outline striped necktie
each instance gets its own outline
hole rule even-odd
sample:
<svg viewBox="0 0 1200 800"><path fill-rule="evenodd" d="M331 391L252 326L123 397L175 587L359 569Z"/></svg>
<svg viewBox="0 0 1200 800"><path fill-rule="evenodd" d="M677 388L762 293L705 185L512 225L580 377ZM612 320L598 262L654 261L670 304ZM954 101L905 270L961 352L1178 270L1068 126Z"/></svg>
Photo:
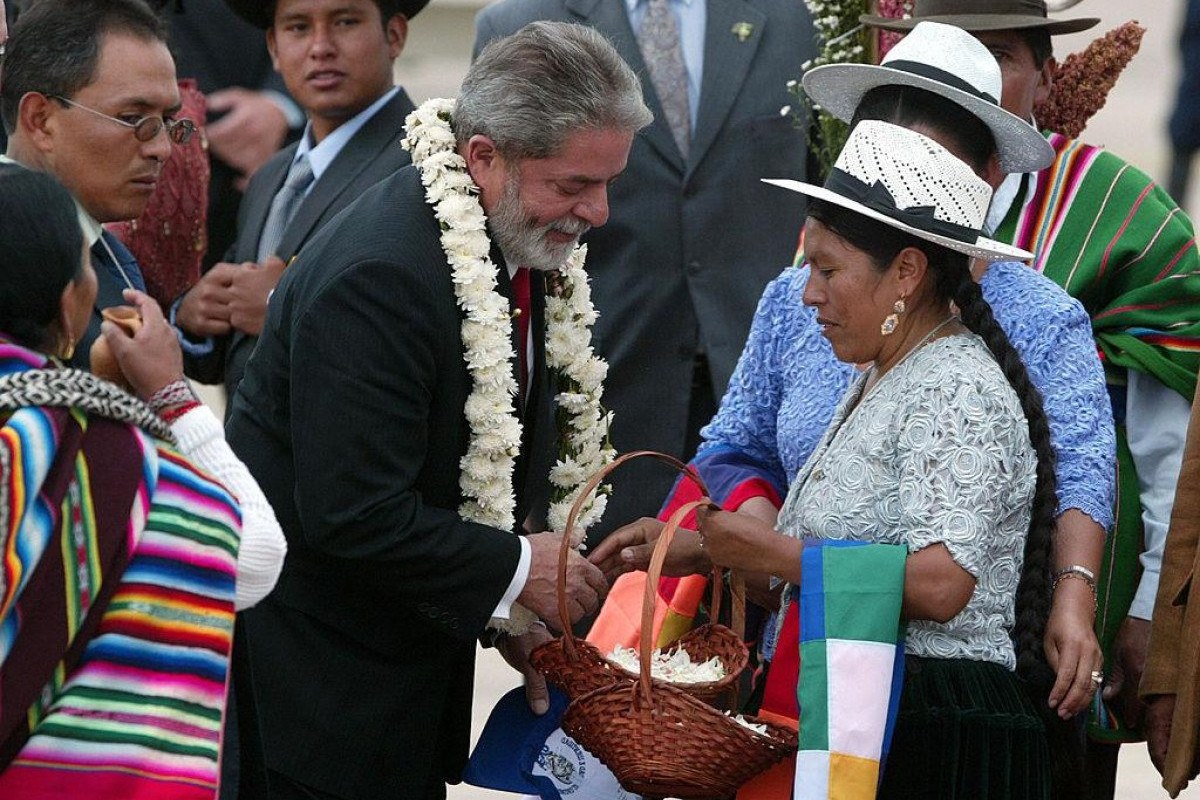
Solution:
<svg viewBox="0 0 1200 800"><path fill-rule="evenodd" d="M306 154L294 162L282 186L273 199L260 237L256 260L261 263L269 256L277 254L277 250L291 221L295 215L314 177L309 159Z"/></svg>

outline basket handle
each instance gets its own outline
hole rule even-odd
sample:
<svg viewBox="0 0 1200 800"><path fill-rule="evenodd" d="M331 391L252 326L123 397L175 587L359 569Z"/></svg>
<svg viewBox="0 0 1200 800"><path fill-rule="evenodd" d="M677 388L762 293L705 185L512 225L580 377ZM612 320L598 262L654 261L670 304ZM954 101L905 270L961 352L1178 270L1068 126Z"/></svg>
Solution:
<svg viewBox="0 0 1200 800"><path fill-rule="evenodd" d="M667 464L696 483L704 497L708 495L707 486L694 468L676 458L659 452L642 450L630 452L619 457L598 471L581 490L569 513L560 546L557 592L559 613L562 626L564 648L569 658L576 659L575 639L567 607L566 586L566 573L571 534L584 505L592 496L600 484L616 469L628 461L643 457L649 457Z"/></svg>
<svg viewBox="0 0 1200 800"><path fill-rule="evenodd" d="M672 540L683 519L687 514L700 507L711 503L710 499L706 496L699 500L684 504L673 513L656 541L648 568L644 591L639 650L640 673L639 684L641 698L648 706L650 702L651 670L650 660L653 647L653 615L657 599L658 585L663 565ZM721 592L719 570L714 568L714 595L718 597Z"/></svg>

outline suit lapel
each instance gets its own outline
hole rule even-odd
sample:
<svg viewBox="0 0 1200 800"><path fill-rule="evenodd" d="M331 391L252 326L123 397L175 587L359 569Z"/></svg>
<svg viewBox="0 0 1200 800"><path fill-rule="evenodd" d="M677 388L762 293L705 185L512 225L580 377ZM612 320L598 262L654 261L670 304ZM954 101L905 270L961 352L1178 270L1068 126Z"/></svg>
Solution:
<svg viewBox="0 0 1200 800"><path fill-rule="evenodd" d="M707 4L704 64L700 100L695 131L691 143L689 173L694 170L714 141L744 83L754 56L762 39L767 19L766 15L743 0L724 0ZM732 32L735 25L743 29L742 22L751 25L751 32L743 41Z"/></svg>
<svg viewBox="0 0 1200 800"><path fill-rule="evenodd" d="M403 134L404 119L415 108L402 87L394 97L363 125L353 138L354 146L345 146L325 171L302 203L285 231L278 250L285 262L296 253L329 208L363 170L368 168L385 148L391 146L398 147Z"/></svg>
<svg viewBox="0 0 1200 800"><path fill-rule="evenodd" d="M582 22L594 28L608 37L628 65L639 75L645 100L655 116L654 122L639 133L670 163L682 173L685 167L685 163L666 122L662 107L651 81L634 33L629 22L624 0L566 0L566 9Z"/></svg>
<svg viewBox="0 0 1200 800"><path fill-rule="evenodd" d="M91 248L91 258L93 267L96 273L98 286L94 308L97 315L103 309L126 304L122 294L126 286L110 263L111 260L102 241L98 240Z"/></svg>

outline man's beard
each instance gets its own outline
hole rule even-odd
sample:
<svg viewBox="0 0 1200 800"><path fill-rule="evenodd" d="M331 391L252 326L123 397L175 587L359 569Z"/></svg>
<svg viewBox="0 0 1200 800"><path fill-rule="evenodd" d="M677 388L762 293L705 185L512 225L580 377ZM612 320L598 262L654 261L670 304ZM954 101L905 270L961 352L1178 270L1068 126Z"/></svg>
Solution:
<svg viewBox="0 0 1200 800"><path fill-rule="evenodd" d="M561 218L541 226L535 226L533 218L526 210L519 197L519 181L515 173L511 173L505 182L503 193L489 216L491 232L505 257L513 266L524 267L544 271L556 270L562 267L581 236L590 229L590 224L571 216ZM551 230L574 236L574 240L560 244L550 241L546 236Z"/></svg>

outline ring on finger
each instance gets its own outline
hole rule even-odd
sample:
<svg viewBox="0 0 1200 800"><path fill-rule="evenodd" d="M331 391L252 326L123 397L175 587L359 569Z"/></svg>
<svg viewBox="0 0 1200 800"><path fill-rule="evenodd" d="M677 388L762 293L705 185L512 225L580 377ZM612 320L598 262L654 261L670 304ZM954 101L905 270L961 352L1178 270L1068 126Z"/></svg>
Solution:
<svg viewBox="0 0 1200 800"><path fill-rule="evenodd" d="M1103 673L1099 670L1093 670L1090 674L1091 681L1096 687L1103 683Z"/></svg>

